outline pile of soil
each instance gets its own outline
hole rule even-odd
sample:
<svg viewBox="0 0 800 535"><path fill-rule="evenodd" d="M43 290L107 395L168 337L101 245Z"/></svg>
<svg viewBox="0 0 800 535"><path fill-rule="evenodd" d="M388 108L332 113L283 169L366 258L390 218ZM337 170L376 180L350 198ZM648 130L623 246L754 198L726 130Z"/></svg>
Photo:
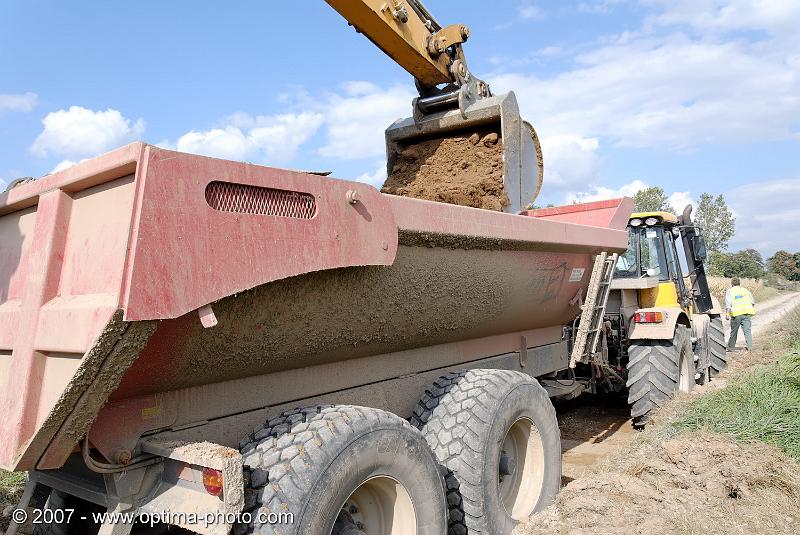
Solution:
<svg viewBox="0 0 800 535"><path fill-rule="evenodd" d="M514 535L585 533L697 533L707 534L800 533L800 466L774 447L762 444L743 445L725 436L687 431L671 438L657 431L648 431L585 476L575 480L565 487L553 505L517 528Z"/></svg>
<svg viewBox="0 0 800 535"><path fill-rule="evenodd" d="M428 140L404 147L398 154L392 171L381 191L390 194L497 211L503 211L510 203L503 184L503 154L502 141L496 132L483 132L464 137L456 137Z"/></svg>

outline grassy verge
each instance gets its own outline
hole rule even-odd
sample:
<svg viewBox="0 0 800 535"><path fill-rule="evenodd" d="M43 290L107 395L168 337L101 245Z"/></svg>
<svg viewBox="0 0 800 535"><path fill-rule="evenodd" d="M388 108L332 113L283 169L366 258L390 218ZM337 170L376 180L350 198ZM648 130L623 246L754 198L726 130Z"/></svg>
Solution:
<svg viewBox="0 0 800 535"><path fill-rule="evenodd" d="M7 472L0 469L0 500L3 503L9 503L18 498L25 481L25 474L18 472Z"/></svg>
<svg viewBox="0 0 800 535"><path fill-rule="evenodd" d="M18 472L7 472L0 469L0 532L4 532L8 525L9 521L2 513L7 507L16 505L20 498L25 481L25 474Z"/></svg>
<svg viewBox="0 0 800 535"><path fill-rule="evenodd" d="M734 377L725 388L701 397L689 404L676 426L680 429L701 430L724 434L746 443L759 441L776 446L800 462L800 311L795 311L782 320L782 328L771 333L767 345L772 355L778 354L779 358L768 364L758 365Z"/></svg>
<svg viewBox="0 0 800 535"><path fill-rule="evenodd" d="M790 354L771 364L746 373L730 382L726 388L702 397L690 404L678 426L683 429L700 430L729 435L742 442L751 443L759 441L776 446L800 462L800 355Z"/></svg>

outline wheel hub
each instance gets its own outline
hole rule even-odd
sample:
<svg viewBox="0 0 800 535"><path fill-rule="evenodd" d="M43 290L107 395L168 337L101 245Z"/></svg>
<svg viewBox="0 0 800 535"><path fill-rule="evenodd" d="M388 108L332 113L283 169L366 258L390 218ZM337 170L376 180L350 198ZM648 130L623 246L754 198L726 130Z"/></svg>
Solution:
<svg viewBox="0 0 800 535"><path fill-rule="evenodd" d="M507 513L515 520L524 520L532 513L538 503L544 481L544 446L537 428L529 418L521 417L511 425L501 445L501 452L498 462L498 491L501 502Z"/></svg>
<svg viewBox="0 0 800 535"><path fill-rule="evenodd" d="M499 465L499 471L501 478L507 476L513 475L516 470L516 460L504 451L501 454Z"/></svg>
<svg viewBox="0 0 800 535"><path fill-rule="evenodd" d="M415 535L417 525L416 514L409 493L399 482L388 476L378 476L365 481L353 492L344 504L331 531L331 535Z"/></svg>

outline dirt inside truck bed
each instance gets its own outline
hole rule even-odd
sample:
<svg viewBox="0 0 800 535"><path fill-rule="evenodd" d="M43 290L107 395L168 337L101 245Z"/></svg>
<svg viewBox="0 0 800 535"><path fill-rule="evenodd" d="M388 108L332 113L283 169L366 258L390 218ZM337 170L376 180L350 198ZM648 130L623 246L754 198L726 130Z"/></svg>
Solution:
<svg viewBox="0 0 800 535"><path fill-rule="evenodd" d="M502 141L496 132L478 132L459 136L427 140L402 147L397 156L394 166L381 191L390 194L497 211L501 211L510 203L503 184L503 154Z"/></svg>

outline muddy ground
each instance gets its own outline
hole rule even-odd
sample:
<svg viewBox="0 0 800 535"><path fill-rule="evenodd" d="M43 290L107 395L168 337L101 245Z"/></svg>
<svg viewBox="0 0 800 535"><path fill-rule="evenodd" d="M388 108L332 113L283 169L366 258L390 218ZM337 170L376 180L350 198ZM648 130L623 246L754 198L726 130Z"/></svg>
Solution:
<svg viewBox="0 0 800 535"><path fill-rule="evenodd" d="M677 432L664 425L696 397L724 387L729 378L752 366L773 362L783 350L779 348L782 326L776 321L800 304L800 293L776 297L760 305L754 324L757 350L750 352L739 351L729 354L730 366L720 377L688 394L682 394L663 411L645 432L633 431L625 397L585 396L556 405L562 437L564 487L555 504L518 528L515 534L652 533L722 534L735 533L800 533L800 466L776 448L763 444L743 445L721 435L698 432Z"/></svg>

